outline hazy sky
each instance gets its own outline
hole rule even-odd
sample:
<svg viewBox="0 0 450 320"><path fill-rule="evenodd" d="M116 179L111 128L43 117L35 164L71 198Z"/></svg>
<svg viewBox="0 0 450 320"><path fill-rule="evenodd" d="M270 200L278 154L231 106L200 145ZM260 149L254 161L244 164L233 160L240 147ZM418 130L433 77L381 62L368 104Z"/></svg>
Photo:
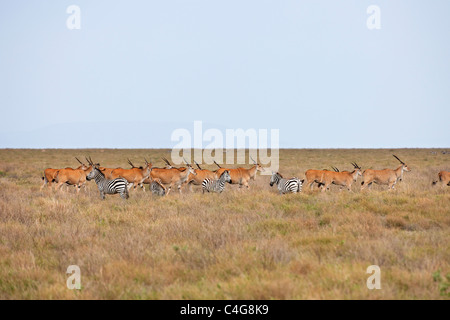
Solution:
<svg viewBox="0 0 450 320"><path fill-rule="evenodd" d="M209 128L280 129L280 146L304 148L399 147L449 147L450 89L450 1L375 0L283 1L246 0L88 1L41 1L0 1L0 106L1 110L0 147L92 147L133 148L172 147L171 132L177 128L193 129L193 121L200 120ZM366 25L368 5L378 5L381 10L381 30L369 30ZM81 30L68 30L66 8L74 4L81 8Z"/></svg>

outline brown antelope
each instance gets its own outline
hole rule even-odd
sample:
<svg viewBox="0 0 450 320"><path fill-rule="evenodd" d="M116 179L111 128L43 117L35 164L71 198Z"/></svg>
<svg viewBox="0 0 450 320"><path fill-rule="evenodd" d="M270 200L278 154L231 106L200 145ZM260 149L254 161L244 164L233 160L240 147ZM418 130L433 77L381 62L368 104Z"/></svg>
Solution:
<svg viewBox="0 0 450 320"><path fill-rule="evenodd" d="M145 184L149 184L151 185L154 180L153 178L152 180L152 176L151 173L149 177L145 179L143 183ZM166 166L162 168L158 167L153 167L152 165L152 171L156 169L170 169L174 168L170 165L166 165ZM158 178L155 179L159 180ZM162 158L163 160L165 159L163 158ZM160 180L159 183L161 183ZM183 169L185 169L184 167Z"/></svg>
<svg viewBox="0 0 450 320"><path fill-rule="evenodd" d="M114 179L112 177L112 172L116 169L120 169L119 167L117 168L113 168L101 167L101 166L97 169L102 172L106 179L110 180Z"/></svg>
<svg viewBox="0 0 450 320"><path fill-rule="evenodd" d="M41 185L40 191L46 185L51 188L53 181L54 183L56 178L58 171L62 169L59 169L48 168L44 170L44 175L42 178L43 182L44 180L42 187ZM81 164L77 169L73 169L69 167L64 168L70 170L86 170L88 167L84 164L76 157L74 158ZM55 189L56 191L56 186Z"/></svg>
<svg viewBox="0 0 450 320"><path fill-rule="evenodd" d="M81 187L85 185L87 176L92 170L93 166L92 164L85 169L70 169L72 168L63 169L59 169L54 180L57 184L55 189L60 189L64 185L72 185L76 187L78 193ZM88 163L92 163L91 159ZM94 164L97 166L100 164Z"/></svg>
<svg viewBox="0 0 450 320"><path fill-rule="evenodd" d="M409 172L412 170L407 166L408 165L401 160L396 156L392 155L402 164L398 168L394 170L390 169L376 170L371 169L367 169L364 171L362 176L363 180L361 184L361 191L368 186L370 188L373 183L384 185L388 185L390 190L393 189L399 179L401 182L403 178L403 172Z"/></svg>
<svg viewBox="0 0 450 320"><path fill-rule="evenodd" d="M317 183L319 188L324 186L324 177L327 172L334 172L326 169L320 170L310 169L305 172L305 176L306 180L305 186L309 185L311 190L313 190L314 183ZM335 172L339 172L339 169L332 167L334 171Z"/></svg>
<svg viewBox="0 0 450 320"><path fill-rule="evenodd" d="M189 190L192 191L192 185L202 185L202 182L206 179L215 180L219 179L215 171L208 170L206 169L202 169L196 161L194 161L194 162L198 168L199 169L194 169L195 175L191 173L189 175L187 179L184 184L189 186ZM163 159L166 163L169 166L165 168L174 168L167 159L163 158ZM183 171L187 169L183 167L181 168L175 168L181 171Z"/></svg>
<svg viewBox="0 0 450 320"><path fill-rule="evenodd" d="M187 167L185 170L181 170L181 168L168 168L170 169L162 168L152 168L150 175L150 177L144 180L144 183L150 184L154 181L157 181L164 185L169 185L166 195L170 193L172 187L177 186L179 193L181 193L181 188L188 178L190 174L196 175L195 171L189 163L185 160Z"/></svg>
<svg viewBox="0 0 450 320"><path fill-rule="evenodd" d="M128 158L128 163L131 165L132 169L127 169L117 168L111 171L111 178L105 177L107 179L125 178L128 182L128 189L134 186L135 190L139 185L145 192L145 188L143 184L145 179L149 178L152 169L152 165L145 159L145 167L138 167L134 166L132 162Z"/></svg>
<svg viewBox="0 0 450 320"><path fill-rule="evenodd" d="M326 171L323 178L323 183L324 185L322 191L329 190L330 185L332 184L347 188L348 191L351 191L351 187L354 181L356 181L358 177L362 175L361 167L360 167L354 162L350 164L352 164L354 168L353 172L345 171L339 172L337 168L331 167L336 171L334 172L330 171Z"/></svg>
<svg viewBox="0 0 450 320"><path fill-rule="evenodd" d="M438 174L438 181L435 181L431 184L435 185L439 182L440 183L443 185L445 185L450 186L450 172L446 171L440 171Z"/></svg>
<svg viewBox="0 0 450 320"><path fill-rule="evenodd" d="M197 162L194 161L198 168L198 169L193 170L195 171L196 175L194 175L190 174L187 181L186 182L189 186L194 185L202 185L202 182L206 179L215 180L219 179L219 177L215 171L213 171L206 169L202 169Z"/></svg>
<svg viewBox="0 0 450 320"><path fill-rule="evenodd" d="M225 170L228 170L231 178L231 184L238 184L240 189L244 186L249 190L249 186L248 184L250 180L255 180L256 175L258 171L263 172L264 168L252 158L251 159L255 165L248 169L240 167L235 169L223 168L218 164L214 160L214 163L220 168L214 172L219 178Z"/></svg>

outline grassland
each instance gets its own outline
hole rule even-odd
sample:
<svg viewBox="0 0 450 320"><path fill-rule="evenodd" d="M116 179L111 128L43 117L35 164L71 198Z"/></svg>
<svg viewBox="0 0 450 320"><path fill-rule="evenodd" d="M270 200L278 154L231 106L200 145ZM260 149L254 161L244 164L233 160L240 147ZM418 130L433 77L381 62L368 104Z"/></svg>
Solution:
<svg viewBox="0 0 450 320"><path fill-rule="evenodd" d="M142 163L144 155L162 167L160 157L169 155L168 150L0 150L0 299L449 299L450 249L450 187L431 186L439 170L450 170L450 155L433 150L280 150L280 172L287 176L303 176L307 168L323 169L333 164L342 170L351 169L350 162L355 161L364 168L396 168L398 163L392 156L393 151L412 168L393 192L376 186L369 192L359 192L360 179L354 184L352 194L334 187L329 193L311 192L307 190L302 194L281 196L268 184L269 176L258 176L249 190L240 191L231 186L221 195L212 194L202 195L198 188L180 195L175 193L163 198L153 197L149 192L133 191L128 202L112 195L102 202L93 181L78 196L73 188L63 191L40 190L42 171L48 167L79 166L73 156L83 157L88 154L105 166L127 166L126 158ZM68 265L80 265L82 290L69 290L66 286ZM368 265L380 265L382 290L367 290Z"/></svg>

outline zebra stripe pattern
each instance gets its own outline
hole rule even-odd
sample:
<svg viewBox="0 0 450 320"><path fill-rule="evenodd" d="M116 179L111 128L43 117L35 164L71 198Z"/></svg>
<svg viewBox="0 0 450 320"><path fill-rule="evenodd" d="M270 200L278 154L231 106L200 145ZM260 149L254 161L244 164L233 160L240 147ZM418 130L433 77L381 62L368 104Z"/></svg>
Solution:
<svg viewBox="0 0 450 320"><path fill-rule="evenodd" d="M206 190L208 192L220 193L224 190L226 182L230 183L231 182L231 178L228 170L225 170L222 174L218 180L214 180L207 178L202 182L202 189L204 194Z"/></svg>
<svg viewBox="0 0 450 320"><path fill-rule="evenodd" d="M163 196L166 195L166 189L162 184L160 181L160 179L156 180L153 180L150 185L150 189L152 193L159 196Z"/></svg>
<svg viewBox="0 0 450 320"><path fill-rule="evenodd" d="M85 179L89 180L94 179L99 189L101 198L105 200L105 194L119 194L124 199L128 199L129 195L127 186L128 184L127 180L123 178L118 178L111 180L106 179L104 175L95 166Z"/></svg>
<svg viewBox="0 0 450 320"><path fill-rule="evenodd" d="M290 179L284 179L281 175L280 173L276 172L277 173L273 173L270 182L270 186L277 184L278 189L280 194L293 193L301 192L302 188L302 181L298 178L294 177Z"/></svg>

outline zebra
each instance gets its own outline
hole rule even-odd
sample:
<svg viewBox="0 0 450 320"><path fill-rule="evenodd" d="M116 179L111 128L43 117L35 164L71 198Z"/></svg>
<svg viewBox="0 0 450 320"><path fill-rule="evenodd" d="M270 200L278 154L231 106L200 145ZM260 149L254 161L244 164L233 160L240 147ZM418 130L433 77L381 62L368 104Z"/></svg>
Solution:
<svg viewBox="0 0 450 320"><path fill-rule="evenodd" d="M221 175L219 179L215 180L207 178L203 180L202 185L202 190L204 194L206 192L204 191L211 192L220 193L224 190L226 182L231 183L231 178L228 170L225 170Z"/></svg>
<svg viewBox="0 0 450 320"><path fill-rule="evenodd" d="M104 175L98 168L99 167L94 166L91 171L86 178L88 180L94 179L99 189L101 198L105 200L105 194L115 194L119 193L123 199L129 199L128 187L127 189L128 184L127 180L121 177L110 180L106 179Z"/></svg>
<svg viewBox="0 0 450 320"><path fill-rule="evenodd" d="M156 179L152 181L150 185L150 189L152 193L159 196L163 196L166 195L166 189L163 184L162 184L160 179Z"/></svg>
<svg viewBox="0 0 450 320"><path fill-rule="evenodd" d="M270 182L270 186L277 184L278 189L280 194L293 193L301 192L303 180L301 180L298 178L294 177L290 179L284 179L281 174L277 172L273 172Z"/></svg>

